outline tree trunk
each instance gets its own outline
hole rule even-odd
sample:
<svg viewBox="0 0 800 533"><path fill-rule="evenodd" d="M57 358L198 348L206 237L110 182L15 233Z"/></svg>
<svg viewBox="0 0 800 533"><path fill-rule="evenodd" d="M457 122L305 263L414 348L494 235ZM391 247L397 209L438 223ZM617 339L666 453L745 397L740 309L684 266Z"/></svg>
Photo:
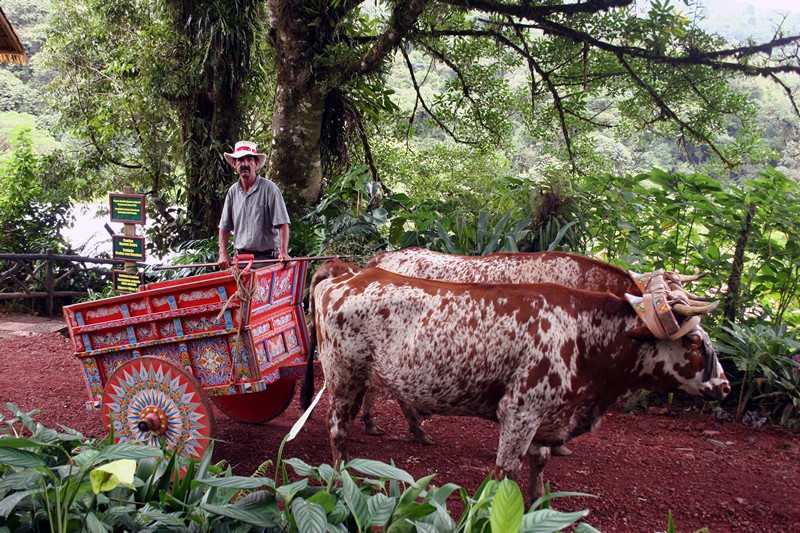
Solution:
<svg viewBox="0 0 800 533"><path fill-rule="evenodd" d="M222 153L231 150L237 139L239 121L234 118L238 115L235 103L228 101L211 101L203 94L197 94L187 102L181 116L187 191L187 208L191 222L188 238L207 238L215 235L227 187L234 179L231 167L225 162Z"/></svg>
<svg viewBox="0 0 800 533"><path fill-rule="evenodd" d="M750 203L746 212L743 226L738 237L733 259L733 262L730 275L727 282L728 290L724 300L724 316L727 321L734 322L738 311L740 293L741 279L743 271L744 257L745 251L752 227L752 220L756 212L756 203Z"/></svg>
<svg viewBox="0 0 800 533"><path fill-rule="evenodd" d="M181 132L186 178L186 203L190 225L182 239L215 237L227 187L235 180L232 169L225 161L222 154L232 149L239 136L242 119L241 100L252 71L252 50L258 26L259 0L237 0L234 7L212 0L167 0L167 6L176 31L186 39L178 49L178 56L185 65L200 65L187 82L187 93L179 97Z"/></svg>
<svg viewBox="0 0 800 533"><path fill-rule="evenodd" d="M313 64L320 41L326 38L317 32L327 31L316 24L308 6L294 0L269 0L269 6L276 57L276 92L272 126L272 144L270 151L268 177L280 185L290 214L293 218L299 216L307 206L317 202L319 198L322 184L322 172L320 144L325 98L327 91Z"/></svg>
<svg viewBox="0 0 800 533"><path fill-rule="evenodd" d="M303 84L278 83L276 101L273 119L273 138L270 157L269 177L281 186L288 209L293 218L300 215L307 206L317 202L320 195L322 180L322 172L320 148L320 139L324 102L324 98L319 95L319 90Z"/></svg>

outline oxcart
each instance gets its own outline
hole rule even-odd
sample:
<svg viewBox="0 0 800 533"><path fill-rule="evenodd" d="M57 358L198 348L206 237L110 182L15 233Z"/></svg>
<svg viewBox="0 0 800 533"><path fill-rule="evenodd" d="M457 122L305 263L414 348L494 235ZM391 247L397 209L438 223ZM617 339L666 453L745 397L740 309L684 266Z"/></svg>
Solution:
<svg viewBox="0 0 800 533"><path fill-rule="evenodd" d="M164 439L170 448L178 448L185 457L201 457L214 433L214 417L209 400L228 416L245 423L263 423L279 415L287 408L293 396L296 379L302 379L308 352L308 340L302 301L308 263L303 259L284 265L280 263L254 270L248 267L143 285L138 292L64 307L64 313L76 355L82 363L90 398L86 406L91 410L101 410L104 423L112 430L115 441L157 444Z"/></svg>

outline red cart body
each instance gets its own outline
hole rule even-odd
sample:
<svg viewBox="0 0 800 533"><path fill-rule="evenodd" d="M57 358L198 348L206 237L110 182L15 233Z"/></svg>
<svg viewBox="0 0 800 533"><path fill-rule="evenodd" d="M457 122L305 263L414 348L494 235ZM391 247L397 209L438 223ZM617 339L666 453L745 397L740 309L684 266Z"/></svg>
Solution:
<svg viewBox="0 0 800 533"><path fill-rule="evenodd" d="M114 373L126 366L158 358L174 369L170 378L187 371L181 382L191 382L201 389L192 400L173 398L178 404L204 402L207 395L225 413L244 422L261 422L279 415L291 401L295 380L302 378L308 354L308 340L302 301L308 261L292 261L286 268L280 263L256 270L226 271L143 285L138 292L64 307L64 314L76 356L82 362L90 399L87 405L90 409L102 408L110 425L116 411L132 402L145 373L137 367L120 375ZM160 362L157 380L165 380ZM117 379L110 391L109 381L115 374ZM144 418L144 406L134 414ZM157 403L148 396L143 403ZM269 398L269 390L280 397ZM130 412L117 415L131 417Z"/></svg>

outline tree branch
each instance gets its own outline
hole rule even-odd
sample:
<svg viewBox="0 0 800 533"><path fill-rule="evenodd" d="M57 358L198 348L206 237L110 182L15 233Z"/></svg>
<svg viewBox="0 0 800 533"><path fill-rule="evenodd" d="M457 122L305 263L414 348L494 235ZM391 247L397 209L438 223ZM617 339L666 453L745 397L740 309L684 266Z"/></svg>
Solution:
<svg viewBox="0 0 800 533"><path fill-rule="evenodd" d="M724 155L716 144L708 137L697 130L678 116L652 87L638 76L634 69L629 64L623 54L619 53L617 57L620 63L640 88L647 92L652 101L655 102L663 114L678 124L682 131L688 131L693 138L704 141L720 159L724 163L730 167L735 166Z"/></svg>
<svg viewBox="0 0 800 533"><path fill-rule="evenodd" d="M774 74L770 74L769 77L785 91L797 115L800 116L800 110L794 96L791 88L786 85L784 81Z"/></svg>
<svg viewBox="0 0 800 533"><path fill-rule="evenodd" d="M800 74L800 65L756 66L724 61L716 61L717 57L736 57L740 58L768 52L780 47L800 41L800 35L776 39L757 45L704 53L696 49L685 55L673 56L653 53L641 47L625 46L620 46L595 38L590 34L547 19L538 19L534 25L520 24L514 24L515 27L525 27L538 29L570 39L578 43L588 43L597 48L617 55L621 55L645 59L654 63L668 64L674 66L704 65L716 69L721 69L743 73L747 75L760 75L767 76L774 73L790 72Z"/></svg>
<svg viewBox="0 0 800 533"><path fill-rule="evenodd" d="M423 108L439 126L441 128L455 141L462 144L473 145L477 143L460 139L450 128L445 125L431 109L429 109L421 93L420 87L413 72L413 65L411 62L407 52L404 48L400 47L400 50L406 63L417 97L417 101L421 104Z"/></svg>
<svg viewBox="0 0 800 533"><path fill-rule="evenodd" d="M567 122L565 110L561 96L556 87L553 83L549 73L544 70L538 62L534 60L525 40L522 36L520 28L514 28L515 32L523 44L523 49L516 46L499 33L498 37L506 41L508 45L522 52L529 64L529 68L532 68L543 80L553 98L554 104L559 117L559 121L573 172L577 171L574 152L572 146L572 141Z"/></svg>
<svg viewBox="0 0 800 533"><path fill-rule="evenodd" d="M441 3L476 10L524 19L536 19L540 17L558 14L594 13L611 9L630 6L634 4L634 0L588 0L584 2L559 5L531 5L527 2L520 2L520 4L508 4L487 0L437 0Z"/></svg>
<svg viewBox="0 0 800 533"><path fill-rule="evenodd" d="M357 63L350 66L347 71L356 74L365 74L374 70L387 55L394 50L403 38L408 34L415 24L419 16L431 0L408 0L399 3L395 8L389 25L383 34L379 36L372 47Z"/></svg>
<svg viewBox="0 0 800 533"><path fill-rule="evenodd" d="M485 123L480 104L474 100L470 92L470 87L464 75L459 66L452 61L441 52L426 43L421 43L424 48L429 51L434 58L437 58L450 68L456 75L460 82L464 98L470 102L480 124L493 135L498 143L501 136L489 126Z"/></svg>

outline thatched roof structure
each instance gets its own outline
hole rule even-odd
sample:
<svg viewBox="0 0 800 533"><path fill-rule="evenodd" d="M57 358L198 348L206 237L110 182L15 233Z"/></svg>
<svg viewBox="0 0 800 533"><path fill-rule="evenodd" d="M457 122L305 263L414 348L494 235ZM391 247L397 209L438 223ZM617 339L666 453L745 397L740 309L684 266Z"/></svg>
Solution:
<svg viewBox="0 0 800 533"><path fill-rule="evenodd" d="M28 61L24 48L16 32L8 20L0 7L0 62L21 64L26 65Z"/></svg>

